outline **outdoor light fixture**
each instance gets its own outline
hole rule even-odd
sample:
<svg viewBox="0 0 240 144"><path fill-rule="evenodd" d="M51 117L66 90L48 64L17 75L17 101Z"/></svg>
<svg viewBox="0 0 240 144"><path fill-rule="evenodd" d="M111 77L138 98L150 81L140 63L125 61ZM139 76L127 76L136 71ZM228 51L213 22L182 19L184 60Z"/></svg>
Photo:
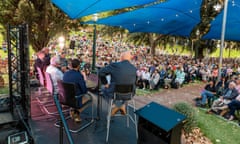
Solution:
<svg viewBox="0 0 240 144"><path fill-rule="evenodd" d="M92 20L95 22L97 22L98 18L98 14L93 14Z"/></svg>
<svg viewBox="0 0 240 144"><path fill-rule="evenodd" d="M219 11L222 7L221 4L218 3L212 7L215 9L215 11Z"/></svg>
<svg viewBox="0 0 240 144"><path fill-rule="evenodd" d="M62 50L63 49L65 44L65 38L62 36L61 36L58 38L59 46Z"/></svg>
<svg viewBox="0 0 240 144"><path fill-rule="evenodd" d="M200 31L198 29L196 32L197 37L198 36L200 35Z"/></svg>
<svg viewBox="0 0 240 144"><path fill-rule="evenodd" d="M61 35L58 39L59 43L61 43L65 41L65 38L62 36Z"/></svg>

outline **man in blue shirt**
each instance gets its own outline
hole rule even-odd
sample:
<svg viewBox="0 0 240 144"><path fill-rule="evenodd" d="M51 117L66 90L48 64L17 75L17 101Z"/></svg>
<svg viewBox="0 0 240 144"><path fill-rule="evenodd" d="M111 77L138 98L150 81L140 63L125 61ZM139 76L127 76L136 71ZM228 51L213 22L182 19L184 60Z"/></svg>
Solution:
<svg viewBox="0 0 240 144"><path fill-rule="evenodd" d="M88 93L87 92L86 82L84 80L83 76L79 70L80 66L80 61L77 59L73 59L71 62L72 69L64 73L63 80L65 82L75 83L76 92L76 96L84 94ZM71 111L70 115L73 119L74 117L75 122L80 122L81 120L79 114L80 110L77 110L75 109ZM78 99L78 103L79 107L87 101L87 99L82 99L86 97L81 97Z"/></svg>

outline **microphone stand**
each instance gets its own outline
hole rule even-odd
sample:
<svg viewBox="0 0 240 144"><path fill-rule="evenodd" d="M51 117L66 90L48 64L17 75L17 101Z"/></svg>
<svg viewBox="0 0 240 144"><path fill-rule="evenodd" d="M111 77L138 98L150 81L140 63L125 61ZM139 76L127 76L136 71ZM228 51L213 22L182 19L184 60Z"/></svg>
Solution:
<svg viewBox="0 0 240 144"><path fill-rule="evenodd" d="M97 112L96 121L95 125L96 123L95 128L95 132L97 129L98 128L99 128L101 124L98 122L101 122L101 114L100 114L102 111L102 95L100 95L101 87L101 81L97 70L98 82L97 80L98 85L97 83L97 89L96 87L97 91Z"/></svg>

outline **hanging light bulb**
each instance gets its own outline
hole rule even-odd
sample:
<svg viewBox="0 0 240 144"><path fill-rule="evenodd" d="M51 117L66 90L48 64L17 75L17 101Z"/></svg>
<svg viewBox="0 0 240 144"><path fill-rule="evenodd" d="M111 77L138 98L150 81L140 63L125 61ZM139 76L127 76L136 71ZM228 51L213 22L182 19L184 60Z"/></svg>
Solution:
<svg viewBox="0 0 240 144"><path fill-rule="evenodd" d="M214 11L219 11L222 7L222 5L218 3L212 7L216 10Z"/></svg>

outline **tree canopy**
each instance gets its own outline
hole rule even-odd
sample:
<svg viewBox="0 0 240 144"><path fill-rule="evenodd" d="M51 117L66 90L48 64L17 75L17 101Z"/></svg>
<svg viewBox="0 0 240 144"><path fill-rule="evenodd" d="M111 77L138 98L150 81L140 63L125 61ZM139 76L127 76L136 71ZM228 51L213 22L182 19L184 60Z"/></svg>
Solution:
<svg viewBox="0 0 240 144"><path fill-rule="evenodd" d="M0 15L1 19L0 20L0 24L1 24L6 28L7 24L15 25L24 24L22 23L28 24L29 28L29 37L30 43L35 51L39 51L40 50L47 45L52 37L59 33L63 33L67 32L70 28L74 27L78 27L79 22L76 20L71 20L63 13L50 2L50 0L4 0L0 2L0 9L1 7Z"/></svg>
<svg viewBox="0 0 240 144"><path fill-rule="evenodd" d="M80 21L83 19L73 20L69 19L61 10L56 7L48 0L2 0L0 3L1 12L0 10L0 24L6 28L7 24L16 25L26 23L29 27L29 37L30 43L35 51L39 51L49 43L50 39L58 34L67 34L72 29L78 30L80 27ZM216 48L217 42L209 40L200 40L202 36L206 34L209 30L211 21L217 16L223 7L223 0L203 0L201 8L201 21L192 31L190 38L186 38L190 43L194 42L195 57L199 58L203 57L203 49L208 48L212 53ZM138 44L140 43L151 47L151 54L155 56L155 50L159 44L166 45L170 37L165 35L160 34L146 33L134 33L128 35L128 41ZM111 36L119 34L121 39L123 41L123 35L126 31L118 28L107 27L103 27L103 29L99 29L103 35L104 34ZM133 7L104 13L101 15L108 16L113 15L124 12L134 10L140 7ZM238 43L232 42L226 45L230 48L239 48ZM215 4L220 4L222 7L217 12L214 8ZM174 39L178 39L182 40L183 38L174 37ZM197 36L197 31L200 33Z"/></svg>

